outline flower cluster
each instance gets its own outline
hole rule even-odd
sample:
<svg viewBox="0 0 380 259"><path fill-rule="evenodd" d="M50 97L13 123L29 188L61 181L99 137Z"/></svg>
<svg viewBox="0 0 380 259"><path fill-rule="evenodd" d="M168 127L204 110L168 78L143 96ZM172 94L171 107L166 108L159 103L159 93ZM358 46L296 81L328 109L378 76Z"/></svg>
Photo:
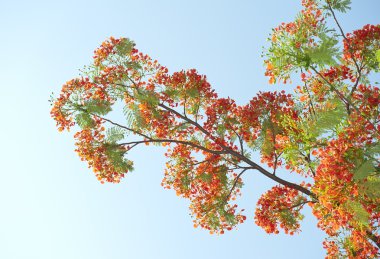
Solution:
<svg viewBox="0 0 380 259"><path fill-rule="evenodd" d="M269 77L269 83L272 84L281 79L285 84L290 78L290 74L296 70L301 66L308 66L310 62L309 58L305 56L302 50L314 48L318 45L317 39L325 22L325 16L318 5L318 1L310 0L306 0L301 2L304 8L299 14L295 21L287 23L283 23L273 30L271 37L271 46L266 53L267 58L266 62L266 70L265 75Z"/></svg>
<svg viewBox="0 0 380 259"><path fill-rule="evenodd" d="M356 30L346 35L346 39L344 41L344 52L343 52L345 60L349 60L353 58L359 61L366 62L368 67L374 69L375 69L379 66L375 57L375 53L380 47L380 25L374 25L366 24L362 29Z"/></svg>
<svg viewBox="0 0 380 259"><path fill-rule="evenodd" d="M300 209L305 204L306 199L296 190L280 186L276 186L262 195L257 204L255 215L255 223L260 226L268 233L274 233L278 235L279 231L278 227L282 228L286 234L294 235L293 234L299 231L300 226L299 222L304 216L300 213Z"/></svg>

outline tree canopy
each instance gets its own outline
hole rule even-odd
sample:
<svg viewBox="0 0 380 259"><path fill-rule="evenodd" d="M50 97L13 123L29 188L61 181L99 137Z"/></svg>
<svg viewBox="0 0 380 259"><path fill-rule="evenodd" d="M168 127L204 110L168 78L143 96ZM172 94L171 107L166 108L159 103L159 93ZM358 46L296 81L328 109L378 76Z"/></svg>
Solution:
<svg viewBox="0 0 380 259"><path fill-rule="evenodd" d="M220 235L246 220L245 210L238 207L237 199L243 187L242 175L251 171L260 173L274 181L276 185L261 196L257 203L254 221L268 233L278 233L281 229L290 236L300 231L300 222L303 218L302 208L310 206L319 226L328 236L323 243L328 258L378 258L380 245L379 223L380 215L380 137L380 90L371 77L380 70L380 25L368 25L346 34L336 17L336 13L349 11L350 0L302 0L303 9L292 22L283 23L272 30L269 47L263 53L269 84L298 82L291 94L281 90L257 93L246 105L238 105L232 98L220 98L205 77L193 69L169 73L168 69L137 49L133 41L126 38L109 38L94 52L93 63L85 68L82 75L65 83L59 96L54 100L51 112L59 131L75 129L76 153L92 168L99 182L119 183L133 168L133 162L126 157L136 146L153 144L166 147L167 160L162 186L189 200L194 226L204 228ZM106 115L121 104L125 120L113 121ZM301 182L289 182L282 177L287 173L299 174ZM260 162L253 159L251 154L260 154Z"/></svg>

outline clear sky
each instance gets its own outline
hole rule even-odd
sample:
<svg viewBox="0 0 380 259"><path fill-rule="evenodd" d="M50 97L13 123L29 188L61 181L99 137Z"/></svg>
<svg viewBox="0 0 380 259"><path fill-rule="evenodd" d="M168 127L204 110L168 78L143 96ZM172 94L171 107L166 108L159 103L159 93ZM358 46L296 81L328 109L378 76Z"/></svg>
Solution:
<svg viewBox="0 0 380 259"><path fill-rule="evenodd" d="M316 222L307 210L302 233L296 236L268 235L254 224L253 213L257 199L272 183L256 173L246 174L241 205L246 208L248 220L236 230L221 236L210 235L207 231L193 228L186 201L178 198L173 191L163 190L160 185L164 166L163 150L159 148L137 149L129 155L137 168L118 185L109 184L101 185L74 152L72 133L58 133L49 114L50 107L48 101L51 92L59 93L61 84L78 75L78 69L90 63L93 51L108 36L132 38L139 49L156 59L172 71L189 68L197 68L199 72L207 75L210 82L221 96L230 96L242 104L246 102L258 91L279 89L284 86L268 86L260 54L271 28L283 21L291 21L300 7L300 0L175 1L164 0L56 1L12 1L0 0L0 67L1 107L0 194L0 258L9 259L132 259L243 258L323 258L322 242L324 235L316 226ZM339 16L346 31L361 27L366 23L379 24L380 0L353 0L353 10L348 14ZM287 90L294 86L286 85Z"/></svg>

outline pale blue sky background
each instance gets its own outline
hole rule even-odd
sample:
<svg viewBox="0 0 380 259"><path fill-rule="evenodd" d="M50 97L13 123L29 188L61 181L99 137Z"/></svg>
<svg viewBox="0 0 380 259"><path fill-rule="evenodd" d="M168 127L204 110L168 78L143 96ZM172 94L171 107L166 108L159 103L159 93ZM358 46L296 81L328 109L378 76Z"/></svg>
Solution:
<svg viewBox="0 0 380 259"><path fill-rule="evenodd" d="M130 156L135 162L136 170L118 185L98 183L92 173L73 151L74 146L71 132L59 134L49 116L50 107L48 101L51 92L59 93L62 83L78 75L78 70L90 62L94 50L107 36L128 37L137 42L137 47L174 71L184 68L196 68L208 77L213 86L221 96L229 96L241 103L248 101L257 91L274 89L263 75L261 50L271 29L283 21L290 21L300 7L300 1L289 0L215 1L52 1L0 1L0 85L1 89L0 172L0 259L110 259L133 258L141 259L234 258L323 258L322 242L324 234L316 228L316 222L308 211L301 234L293 237L282 235L268 235L253 223L253 213L257 199L272 183L253 172L244 176L245 186L241 204L247 211L248 221L237 229L222 236L210 236L207 231L193 228L186 201L180 199L171 191L165 191L160 186L164 165L163 150L158 148L135 150ZM348 14L339 16L346 31L371 23L379 23L378 13L380 0L353 0L353 10Z"/></svg>

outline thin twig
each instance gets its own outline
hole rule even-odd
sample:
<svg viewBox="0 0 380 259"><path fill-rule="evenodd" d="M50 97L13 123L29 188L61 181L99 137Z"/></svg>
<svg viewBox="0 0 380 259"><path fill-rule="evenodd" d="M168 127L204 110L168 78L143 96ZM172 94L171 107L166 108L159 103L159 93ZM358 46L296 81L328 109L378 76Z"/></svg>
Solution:
<svg viewBox="0 0 380 259"><path fill-rule="evenodd" d="M361 71L363 67L361 69L359 66L353 54L353 51L350 42L346 36L341 26L329 1L327 1L328 6L331 13L335 22L337 25L340 31L341 35L346 41L348 45L350 54L353 61L357 70L357 75L358 73L357 79L350 93L349 98L350 98L356 89L361 77Z"/></svg>
<svg viewBox="0 0 380 259"><path fill-rule="evenodd" d="M121 143L118 145L132 145L146 143L173 143L186 145L191 146L198 149L205 151L209 153L215 154L217 155L226 154L226 151L222 151L212 150L196 144L191 142L178 140L166 139L153 139L151 138L147 140L134 141L130 142Z"/></svg>
<svg viewBox="0 0 380 259"><path fill-rule="evenodd" d="M290 210L294 208L302 206L301 208L306 204L310 202L312 203L316 203L316 201L311 201L307 200L302 202L301 202L290 207L282 209L279 210L279 212L287 210Z"/></svg>
<svg viewBox="0 0 380 259"><path fill-rule="evenodd" d="M233 191L236 186L238 181L244 172L248 170L249 169L244 169L243 171L238 174L234 181L233 185L230 190L228 195L227 195L225 199L225 203L227 203Z"/></svg>

